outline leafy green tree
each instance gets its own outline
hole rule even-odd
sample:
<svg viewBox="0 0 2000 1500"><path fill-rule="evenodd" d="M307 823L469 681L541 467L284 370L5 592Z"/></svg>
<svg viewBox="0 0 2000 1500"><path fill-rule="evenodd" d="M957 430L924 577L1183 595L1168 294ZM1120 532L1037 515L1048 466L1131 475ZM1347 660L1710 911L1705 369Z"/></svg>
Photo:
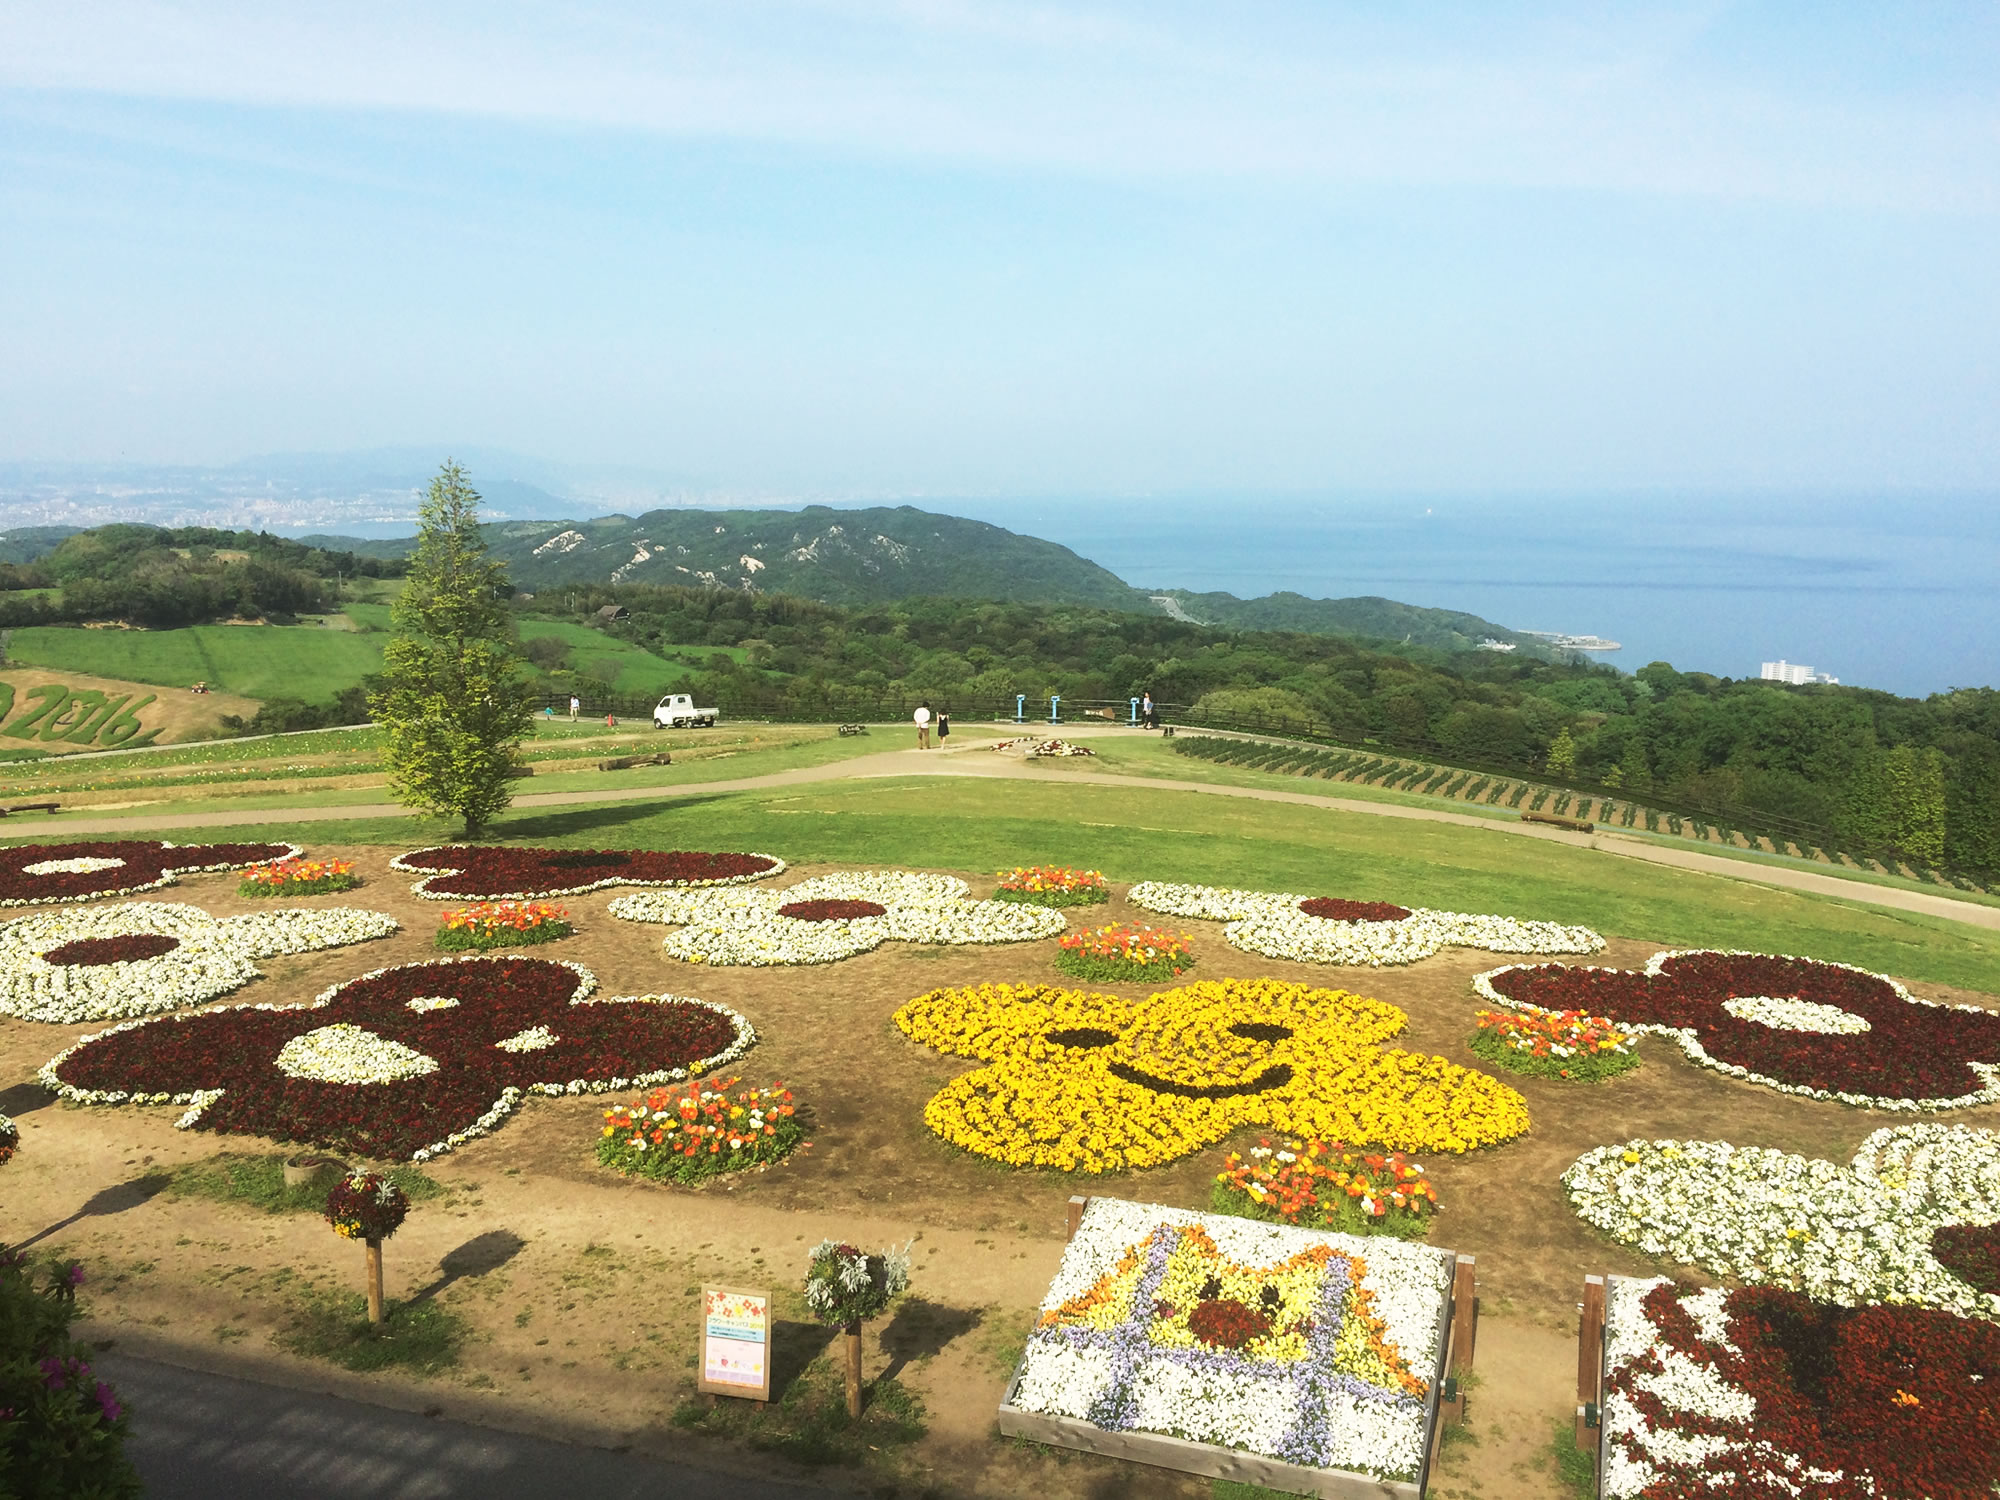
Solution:
<svg viewBox="0 0 2000 1500"><path fill-rule="evenodd" d="M518 764L515 750L530 728L531 694L513 621L502 599L510 593L503 565L491 559L477 528L478 496L457 464L448 461L433 481L421 508L419 536L406 585L391 614L396 634L385 650L379 688L369 697L370 710L387 731L386 759L394 793L407 804L463 820L467 837L476 837L511 799L510 779Z"/></svg>
<svg viewBox="0 0 2000 1500"><path fill-rule="evenodd" d="M1573 776L1576 768L1576 746L1569 730L1567 726L1559 731L1550 745L1546 762L1546 771L1550 777L1559 779Z"/></svg>

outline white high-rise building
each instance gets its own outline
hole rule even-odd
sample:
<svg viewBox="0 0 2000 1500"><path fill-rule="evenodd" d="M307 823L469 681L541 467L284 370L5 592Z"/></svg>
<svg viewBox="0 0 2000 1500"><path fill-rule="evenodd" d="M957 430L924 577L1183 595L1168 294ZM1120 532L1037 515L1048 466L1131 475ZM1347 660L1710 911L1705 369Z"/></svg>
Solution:
<svg viewBox="0 0 2000 1500"><path fill-rule="evenodd" d="M1774 662L1767 661L1761 664L1761 679L1799 685L1812 683L1837 684L1838 679L1828 674L1815 672L1809 666L1790 663L1781 659Z"/></svg>

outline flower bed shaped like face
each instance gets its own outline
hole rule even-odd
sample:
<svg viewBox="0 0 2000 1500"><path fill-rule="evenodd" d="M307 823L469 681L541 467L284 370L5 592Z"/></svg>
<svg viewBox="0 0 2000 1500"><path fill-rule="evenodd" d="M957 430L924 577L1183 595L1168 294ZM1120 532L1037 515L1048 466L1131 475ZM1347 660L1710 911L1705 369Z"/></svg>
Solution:
<svg viewBox="0 0 2000 1500"><path fill-rule="evenodd" d="M177 845L162 841L105 841L61 844L29 844L0 849L0 907L77 902L153 889L172 884L177 874L244 868L262 862L296 857L303 851L293 844Z"/></svg>
<svg viewBox="0 0 2000 1500"><path fill-rule="evenodd" d="M1851 1312L1770 1288L1696 1289L1618 1278L1610 1284L1606 1320L1608 1377L1603 1410L1606 1456L1603 1495L1621 1500L1642 1496L1784 1496L1812 1500L1844 1500L1851 1496L1925 1496L1932 1500L1988 1500L2000 1479L2000 1327L1931 1310L1881 1306Z"/></svg>
<svg viewBox="0 0 2000 1500"><path fill-rule="evenodd" d="M425 899L525 899L577 894L612 886L706 887L744 884L783 872L785 861L763 854L458 846L436 846L401 854L391 861L391 868L407 872L431 872L411 888Z"/></svg>
<svg viewBox="0 0 2000 1500"><path fill-rule="evenodd" d="M1023 1358L1012 1402L1020 1409L1083 1421L1109 1431L1140 1430L1241 1449L1307 1466L1413 1479L1423 1457L1429 1383L1435 1369L1453 1260L1448 1253L1393 1240L1370 1240L1094 1197L1054 1279Z"/></svg>
<svg viewBox="0 0 2000 1500"><path fill-rule="evenodd" d="M1925 1110L1955 1108L2000 1099L2000 1012L1924 1002L1887 977L1838 964L1782 956L1714 951L1667 951L1653 955L1642 972L1567 965L1509 966L1477 976L1474 987L1487 999L1525 1011L1585 1009L1632 1029L1671 1037L1697 1063L1780 1090L1867 1107Z"/></svg>
<svg viewBox="0 0 2000 1500"><path fill-rule="evenodd" d="M987 1064L947 1084L926 1106L925 1121L935 1133L964 1149L1008 1164L1095 1173L1161 1165L1213 1144L1242 1126L1260 1125L1295 1136L1378 1143L1391 1149L1461 1152L1511 1138L1529 1129L1525 1103L1516 1091L1481 1073L1445 1061L1377 1045L1402 1030L1407 1017L1392 1006L1347 993L1270 980L1194 982L1138 1001L1046 985L937 989L902 1006L894 1020L906 1034L937 1049Z"/></svg>
<svg viewBox="0 0 2000 1500"><path fill-rule="evenodd" d="M837 961L870 951L889 940L938 945L1017 942L1049 937L1065 928L1060 911L970 899L966 883L953 877L912 872L841 872L813 878L786 889L640 893L615 899L607 910L625 920L679 924L662 945L670 957L718 966L802 965ZM880 907L880 915L840 915L848 902Z"/></svg>
<svg viewBox="0 0 2000 1500"><path fill-rule="evenodd" d="M1720 1141L1632 1141L1591 1151L1568 1168L1562 1180L1577 1215L1614 1238L1646 1252L1742 1281L1788 1288L1825 1302L1849 1305L1891 1301L1938 1307L1962 1314L2000 1317L2000 1297L1970 1281L1937 1255L1937 1231L1955 1225L1985 1226L2000 1218L2000 1133L1926 1123L1875 1131L1863 1144L1850 1166Z"/></svg>
<svg viewBox="0 0 2000 1500"><path fill-rule="evenodd" d="M195 906L175 903L134 902L92 909L41 913L0 924L0 1013L40 1022L71 1024L150 1014L202 1004L260 977L254 960L348 945L393 934L399 925L387 914L348 908L264 911L216 919Z"/></svg>
<svg viewBox="0 0 2000 1500"><path fill-rule="evenodd" d="M595 980L579 966L539 959L481 957L393 966L334 987L308 1007L244 1006L122 1026L85 1040L45 1064L39 1079L65 1096L86 1103L192 1103L180 1126L261 1135L379 1158L428 1159L492 1128L529 1092L581 1095L675 1081L727 1062L749 1048L755 1036L745 1018L723 1007L671 995L588 1000Z"/></svg>
<svg viewBox="0 0 2000 1500"><path fill-rule="evenodd" d="M1381 966L1416 963L1450 945L1507 953L1592 953L1604 948L1603 938L1586 928L1497 916L1482 916L1285 893L1260 892L1145 881L1128 892L1132 903L1157 913L1225 922L1225 939L1236 948L1274 958L1335 964Z"/></svg>

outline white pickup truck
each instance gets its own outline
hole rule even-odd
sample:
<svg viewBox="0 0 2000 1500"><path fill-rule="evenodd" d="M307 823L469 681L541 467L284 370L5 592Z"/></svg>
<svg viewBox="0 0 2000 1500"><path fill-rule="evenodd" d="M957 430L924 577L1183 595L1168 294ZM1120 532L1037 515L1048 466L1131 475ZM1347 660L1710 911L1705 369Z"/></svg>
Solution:
<svg viewBox="0 0 2000 1500"><path fill-rule="evenodd" d="M653 721L656 728L712 727L716 723L717 711L713 708L698 708L689 694L670 694L661 699L653 712Z"/></svg>

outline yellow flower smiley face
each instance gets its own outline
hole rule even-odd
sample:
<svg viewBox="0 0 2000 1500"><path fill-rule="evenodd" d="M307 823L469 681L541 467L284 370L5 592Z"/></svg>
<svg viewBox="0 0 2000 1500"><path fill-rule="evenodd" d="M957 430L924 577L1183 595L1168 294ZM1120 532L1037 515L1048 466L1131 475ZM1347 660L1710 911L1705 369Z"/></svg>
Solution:
<svg viewBox="0 0 2000 1500"><path fill-rule="evenodd" d="M1408 1018L1398 1008L1351 993L1265 979L1195 982L1139 1000L1040 985L940 989L912 1000L895 1014L900 1030L937 1050L987 1063L947 1085L925 1107L926 1124L946 1141L1007 1164L1094 1173L1160 1165L1220 1141L1241 1126L1263 1126L1292 1135L1415 1151L1461 1152L1512 1138L1530 1127L1524 1099L1513 1089L1471 1068L1379 1045L1402 1030Z"/></svg>

